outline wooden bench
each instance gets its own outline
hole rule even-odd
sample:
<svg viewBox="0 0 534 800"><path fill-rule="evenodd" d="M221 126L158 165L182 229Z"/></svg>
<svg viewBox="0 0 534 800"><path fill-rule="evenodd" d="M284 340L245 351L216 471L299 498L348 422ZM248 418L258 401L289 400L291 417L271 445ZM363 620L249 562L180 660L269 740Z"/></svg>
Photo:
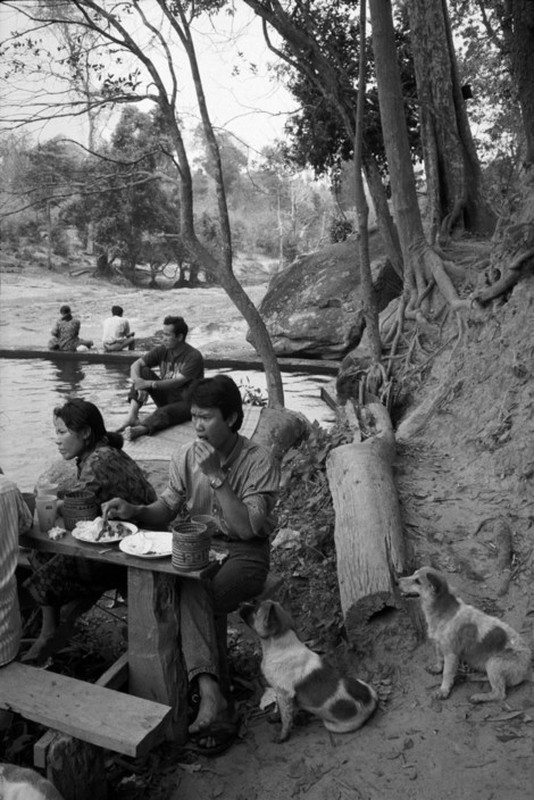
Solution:
<svg viewBox="0 0 534 800"><path fill-rule="evenodd" d="M164 737L165 728L172 712L169 706L122 693L98 684L93 684L17 662L12 662L0 669L0 708L17 713L25 718L67 734L85 742L132 757L138 757L145 754Z"/></svg>

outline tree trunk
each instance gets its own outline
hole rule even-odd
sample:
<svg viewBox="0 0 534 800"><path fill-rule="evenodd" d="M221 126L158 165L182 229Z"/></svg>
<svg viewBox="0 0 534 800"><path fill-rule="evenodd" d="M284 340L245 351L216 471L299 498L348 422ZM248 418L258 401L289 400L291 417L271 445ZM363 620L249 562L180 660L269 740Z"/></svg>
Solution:
<svg viewBox="0 0 534 800"><path fill-rule="evenodd" d="M362 155L365 109L366 84L365 80L366 58L366 0L360 0L360 41L359 74L357 112L354 141L354 172L356 203L358 223L359 266L364 316L373 360L379 363L381 356L381 345L378 322L378 311L376 297L373 285L369 253L368 206L364 188L362 173Z"/></svg>
<svg viewBox="0 0 534 800"><path fill-rule="evenodd" d="M512 72L517 87L523 122L526 144L525 162L528 166L534 164L534 3L530 0L511 0L503 6L506 10L503 20L503 29L508 51L511 55Z"/></svg>
<svg viewBox="0 0 534 800"><path fill-rule="evenodd" d="M392 465L395 455L394 437L389 416L381 404L373 403L366 407L375 418L378 429L377 435L365 441L341 446L332 450L327 460L327 474L335 511L335 537L340 595L347 637L360 645L372 642L374 622L384 617L384 613L399 607L395 585L395 575L405 570L405 553L399 504L392 473Z"/></svg>
<svg viewBox="0 0 534 800"><path fill-rule="evenodd" d="M481 171L461 91L448 13L444 0L409 0L408 7L420 113L421 133L430 209L432 241L441 233L441 239L446 240L453 228L486 235L492 233L496 219L483 198Z"/></svg>
<svg viewBox="0 0 534 800"><path fill-rule="evenodd" d="M300 70L330 102L334 103L347 135L353 141L355 133L355 121L353 89L348 94L339 79L338 66L334 58L329 58L322 52L318 42L309 31L294 22L289 12L284 9L280 3L266 3L262 0L245 0L246 4L266 23L270 24L281 36L292 51L294 58L291 65ZM363 162L369 189L377 216L377 221L381 232L388 257L396 270L402 261L392 219L389 213L385 189L381 180L376 160L364 143ZM282 54L268 40L268 44L277 55L282 58Z"/></svg>
<svg viewBox="0 0 534 800"><path fill-rule="evenodd" d="M411 312L411 306L417 307L425 296L429 279L434 280L446 300L455 310L463 306L439 256L429 247L424 234L417 196L407 132L401 83L398 65L391 4L390 0L370 0L369 4L372 24L372 35L381 121L392 189L392 198L404 262L405 284L411 295L407 310Z"/></svg>

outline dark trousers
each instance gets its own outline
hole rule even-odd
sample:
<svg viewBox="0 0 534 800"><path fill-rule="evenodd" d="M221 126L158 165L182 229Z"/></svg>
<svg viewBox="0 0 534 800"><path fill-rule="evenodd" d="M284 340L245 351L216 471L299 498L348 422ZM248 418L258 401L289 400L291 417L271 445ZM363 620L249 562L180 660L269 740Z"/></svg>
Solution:
<svg viewBox="0 0 534 800"><path fill-rule="evenodd" d="M190 401L178 398L179 390L174 389L168 390L156 387L146 390L137 390L132 386L128 395L128 401L135 400L141 408L150 396L157 407L156 411L146 417L141 424L147 429L149 434L183 423L191 419L190 406ZM160 382L159 376L149 368L145 366L141 368L141 377L146 380Z"/></svg>

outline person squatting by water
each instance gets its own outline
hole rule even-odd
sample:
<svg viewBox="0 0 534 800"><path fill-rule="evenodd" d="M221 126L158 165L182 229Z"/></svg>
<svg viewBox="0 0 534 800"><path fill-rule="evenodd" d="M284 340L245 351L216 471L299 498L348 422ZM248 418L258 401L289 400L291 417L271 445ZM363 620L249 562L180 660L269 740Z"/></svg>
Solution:
<svg viewBox="0 0 534 800"><path fill-rule="evenodd" d="M198 692L200 699L197 715L189 727L190 742L202 753L221 752L236 739L238 723L227 690L226 656L219 652L216 633L217 623L241 604L261 592L269 569L269 536L275 526L274 508L279 488L280 472L269 451L238 433L243 421L242 399L236 383L228 376L219 375L200 381L193 387L191 413L197 440L180 448L172 457L167 486L156 502L146 505L136 505L118 497L103 505L104 517L133 520L141 526L163 530L184 508L189 515L208 514L214 518L217 528L213 538L214 546L219 540L230 555L210 581L185 580L179 581L182 649L191 691Z"/></svg>
<svg viewBox="0 0 534 800"><path fill-rule="evenodd" d="M133 350L135 345L134 332L130 332L130 327L129 320L123 317L123 308L118 305L113 305L111 309L111 317L106 318L103 323L103 332L102 341L103 347L106 352L114 352L126 349Z"/></svg>
<svg viewBox="0 0 534 800"><path fill-rule="evenodd" d="M62 305L60 308L60 317L56 322L51 331L51 338L48 344L48 348L52 350L69 351L73 351L89 349L93 346L93 341L88 339L81 339L79 335L81 325L80 320L72 316L70 305Z"/></svg>
<svg viewBox="0 0 534 800"><path fill-rule="evenodd" d="M204 375L204 364L202 354L185 341L188 333L188 326L181 316L166 316L163 322L163 344L150 350L132 364L130 372L132 386L128 396L129 410L127 417L117 431L124 432L125 439L135 439L144 435L150 435L156 432L190 420L191 393L197 380L202 379ZM139 411L150 396L158 408L141 421L139 417ZM159 377L154 370L157 366L160 371Z"/></svg>

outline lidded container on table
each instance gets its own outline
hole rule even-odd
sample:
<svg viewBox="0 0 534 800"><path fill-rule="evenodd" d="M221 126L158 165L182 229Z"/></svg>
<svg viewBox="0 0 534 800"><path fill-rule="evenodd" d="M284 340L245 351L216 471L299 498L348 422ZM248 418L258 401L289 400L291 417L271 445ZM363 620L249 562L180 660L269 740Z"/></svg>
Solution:
<svg viewBox="0 0 534 800"><path fill-rule="evenodd" d="M63 504L63 517L66 530L72 531L79 521L92 521L100 514L100 508L94 493L86 490L73 490L65 493Z"/></svg>
<svg viewBox="0 0 534 800"><path fill-rule="evenodd" d="M172 565L180 571L191 572L205 568L209 563L209 555L211 538L206 525L198 523L180 521L173 524L172 529Z"/></svg>

